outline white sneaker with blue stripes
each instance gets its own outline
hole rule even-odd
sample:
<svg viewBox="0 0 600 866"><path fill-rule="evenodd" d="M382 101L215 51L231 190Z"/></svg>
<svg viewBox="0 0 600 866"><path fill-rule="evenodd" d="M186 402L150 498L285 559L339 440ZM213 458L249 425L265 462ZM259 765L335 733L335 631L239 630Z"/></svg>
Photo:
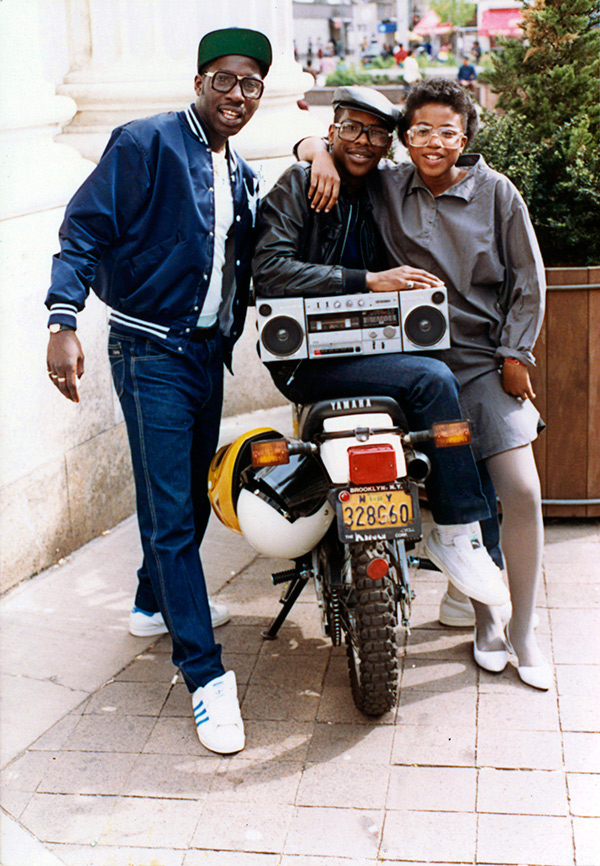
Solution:
<svg viewBox="0 0 600 866"><path fill-rule="evenodd" d="M245 744L245 735L237 695L236 677L233 671L229 671L212 680L203 687L199 687L192 695L192 705L199 740L206 749L222 754L229 754L241 751Z"/></svg>
<svg viewBox="0 0 600 866"><path fill-rule="evenodd" d="M134 605L129 617L129 631L133 636L142 637L156 636L168 633L168 629L161 612L150 613L143 610ZM221 626L228 622L231 618L230 612L224 604L220 604L209 599L209 606L212 625L213 629Z"/></svg>

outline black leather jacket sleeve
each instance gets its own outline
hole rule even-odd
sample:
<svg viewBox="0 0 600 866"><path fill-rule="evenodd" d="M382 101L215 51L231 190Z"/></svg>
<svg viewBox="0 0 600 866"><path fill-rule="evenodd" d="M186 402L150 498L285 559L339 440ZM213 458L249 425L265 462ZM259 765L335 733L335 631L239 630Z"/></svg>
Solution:
<svg viewBox="0 0 600 866"><path fill-rule="evenodd" d="M366 291L366 271L344 268L338 264L344 244L344 236L348 215L348 203L341 199L329 214L316 214L310 207L308 192L310 184L310 165L301 161L287 169L261 202L258 214L259 237L252 265L254 285L257 295L265 297L334 295Z"/></svg>

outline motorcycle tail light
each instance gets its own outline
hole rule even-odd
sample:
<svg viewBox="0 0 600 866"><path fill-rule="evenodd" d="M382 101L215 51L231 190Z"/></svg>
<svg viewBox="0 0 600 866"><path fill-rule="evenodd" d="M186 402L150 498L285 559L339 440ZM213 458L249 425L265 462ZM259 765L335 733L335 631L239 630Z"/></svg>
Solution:
<svg viewBox="0 0 600 866"><path fill-rule="evenodd" d="M348 447L349 467L349 476L351 484L363 485L390 482L397 478L396 452L391 444L367 444L367 445Z"/></svg>
<svg viewBox="0 0 600 866"><path fill-rule="evenodd" d="M444 447L450 447L462 445L467 445L471 443L471 438L469 422L464 420L433 424L432 430L435 447L439 448Z"/></svg>
<svg viewBox="0 0 600 866"><path fill-rule="evenodd" d="M371 561L367 567L367 574L370 579L374 580L378 580L384 577L388 573L389 567L388 562L383 558L379 557L371 560Z"/></svg>
<svg viewBox="0 0 600 866"><path fill-rule="evenodd" d="M252 443L251 448L252 465L256 468L290 463L289 462L288 442L284 439L275 440Z"/></svg>

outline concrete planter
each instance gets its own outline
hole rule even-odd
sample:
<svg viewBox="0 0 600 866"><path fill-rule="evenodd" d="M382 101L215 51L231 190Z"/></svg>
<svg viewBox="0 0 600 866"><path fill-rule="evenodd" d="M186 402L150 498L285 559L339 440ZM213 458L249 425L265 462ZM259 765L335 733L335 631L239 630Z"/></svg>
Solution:
<svg viewBox="0 0 600 866"><path fill-rule="evenodd" d="M536 403L548 427L533 445L542 483L545 515L567 517L600 517L600 449L598 445L598 431L600 427L600 284L600 266L585 268L547 268L546 273L548 286L547 307L544 325L535 349L538 366L534 373L533 382L537 396Z"/></svg>

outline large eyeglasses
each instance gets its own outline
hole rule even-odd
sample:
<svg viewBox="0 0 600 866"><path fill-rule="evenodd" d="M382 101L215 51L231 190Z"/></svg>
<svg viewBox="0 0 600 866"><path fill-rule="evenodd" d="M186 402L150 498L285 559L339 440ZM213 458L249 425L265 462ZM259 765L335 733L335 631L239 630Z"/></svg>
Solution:
<svg viewBox="0 0 600 866"><path fill-rule="evenodd" d="M450 149L454 149L460 147L464 137L464 133L452 127L441 127L437 129L424 125L416 125L411 127L407 130L407 134L410 145L416 147L423 147L428 145L435 134L443 146Z"/></svg>
<svg viewBox="0 0 600 866"><path fill-rule="evenodd" d="M333 124L338 130L339 137L344 141L355 142L364 132L366 133L370 144L376 147L384 147L388 145L391 139L391 132L383 127L373 125L368 127L359 122L353 121L345 121Z"/></svg>
<svg viewBox="0 0 600 866"><path fill-rule="evenodd" d="M211 79L211 88L219 92L226 93L231 91L235 86L239 81L243 97L251 99L258 99L262 96L264 89L264 84L261 79L245 76L239 76L234 73L226 71L217 71L201 73Z"/></svg>

